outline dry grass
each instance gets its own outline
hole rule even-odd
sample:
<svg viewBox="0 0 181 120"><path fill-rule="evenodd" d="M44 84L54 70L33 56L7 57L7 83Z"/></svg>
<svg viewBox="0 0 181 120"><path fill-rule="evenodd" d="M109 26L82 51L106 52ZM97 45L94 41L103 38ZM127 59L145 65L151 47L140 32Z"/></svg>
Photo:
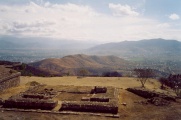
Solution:
<svg viewBox="0 0 181 120"><path fill-rule="evenodd" d="M5 100L14 95L16 95L20 93L21 92L22 92L26 91L29 87L25 85L21 85L21 86L10 88L1 92L0 93L0 98L4 99Z"/></svg>
<svg viewBox="0 0 181 120"><path fill-rule="evenodd" d="M123 77L117 78L119 77L87 77L83 78L71 77L21 77L21 85L23 85L27 83L32 81L36 81L40 83L43 83L49 85L67 85L84 86L111 86L125 89L129 87L140 87L141 85L141 83L134 78L127 77ZM156 89L160 87L160 83L156 80L153 79L148 81L147 82L145 86L150 89Z"/></svg>

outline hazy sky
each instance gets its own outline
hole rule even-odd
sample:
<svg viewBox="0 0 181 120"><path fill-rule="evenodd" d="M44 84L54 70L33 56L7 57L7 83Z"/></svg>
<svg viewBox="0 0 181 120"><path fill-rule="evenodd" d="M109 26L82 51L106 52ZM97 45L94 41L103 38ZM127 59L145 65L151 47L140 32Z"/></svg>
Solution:
<svg viewBox="0 0 181 120"><path fill-rule="evenodd" d="M103 42L113 41L134 40L157 38L172 39L181 40L181 0L0 0L0 36L9 35L23 37L51 37L60 39L87 40L93 40Z"/></svg>

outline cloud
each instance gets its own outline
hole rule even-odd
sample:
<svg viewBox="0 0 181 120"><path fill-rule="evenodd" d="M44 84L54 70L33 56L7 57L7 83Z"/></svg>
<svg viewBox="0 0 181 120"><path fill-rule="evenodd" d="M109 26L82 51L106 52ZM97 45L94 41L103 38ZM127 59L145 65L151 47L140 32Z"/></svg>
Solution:
<svg viewBox="0 0 181 120"><path fill-rule="evenodd" d="M50 21L43 20L39 20L39 21L28 22L18 21L13 22L13 26L16 28L21 28L19 29L23 28L27 28L28 26L28 28L37 27L44 27L52 25L56 24L55 23Z"/></svg>
<svg viewBox="0 0 181 120"><path fill-rule="evenodd" d="M45 2L41 1L41 4L30 2L29 4L13 5L0 5L1 10L0 11L0 35L9 35L29 37L51 37L60 39L83 40L90 40L107 42L111 41L134 40L154 38L163 38L172 39L174 38L181 39L180 34L181 31L180 28L174 29L170 23L162 23L156 20L152 19L144 18L143 16L139 16L139 13L135 12L130 6L126 5L114 4L110 3L108 7L113 11L113 16L105 13L100 13L96 11L91 7L86 5L81 5L69 3L65 4L54 4L50 2Z"/></svg>
<svg viewBox="0 0 181 120"><path fill-rule="evenodd" d="M176 20L180 19L179 15L178 15L174 13L172 14L168 17L172 20Z"/></svg>
<svg viewBox="0 0 181 120"><path fill-rule="evenodd" d="M162 24L158 24L157 27L160 28L169 28L170 26L170 24L168 23L160 23Z"/></svg>
<svg viewBox="0 0 181 120"><path fill-rule="evenodd" d="M118 16L122 16L126 15L133 16L138 16L139 14L139 13L133 10L129 5L125 5L117 4L110 3L109 6L110 10L111 9L113 13L113 15Z"/></svg>

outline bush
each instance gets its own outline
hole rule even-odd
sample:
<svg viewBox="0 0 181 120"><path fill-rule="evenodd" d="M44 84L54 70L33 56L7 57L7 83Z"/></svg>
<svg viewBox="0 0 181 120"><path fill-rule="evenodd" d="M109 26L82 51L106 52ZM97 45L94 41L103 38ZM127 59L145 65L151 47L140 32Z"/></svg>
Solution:
<svg viewBox="0 0 181 120"><path fill-rule="evenodd" d="M112 71L114 72L106 72L101 75L104 77L122 77L122 74L116 71Z"/></svg>
<svg viewBox="0 0 181 120"><path fill-rule="evenodd" d="M172 88L178 97L181 97L181 75L180 74L174 75L170 74L168 78L160 78L159 80L161 83L163 88L163 85L170 86L168 87Z"/></svg>

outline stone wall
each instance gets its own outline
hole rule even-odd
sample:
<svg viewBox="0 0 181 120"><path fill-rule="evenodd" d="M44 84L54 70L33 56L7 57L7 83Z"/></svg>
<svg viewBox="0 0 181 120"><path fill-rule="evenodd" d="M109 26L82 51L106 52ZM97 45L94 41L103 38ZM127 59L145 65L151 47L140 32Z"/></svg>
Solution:
<svg viewBox="0 0 181 120"><path fill-rule="evenodd" d="M142 97L147 98L151 98L158 97L162 98L166 100L176 101L176 98L175 97L170 95L166 95L166 94L153 91L147 90L149 89L139 88L127 88L127 90Z"/></svg>
<svg viewBox="0 0 181 120"><path fill-rule="evenodd" d="M92 89L91 93L96 93L94 94L101 93L106 93L107 92L107 88L106 87L96 86L95 86L93 90Z"/></svg>
<svg viewBox="0 0 181 120"><path fill-rule="evenodd" d="M17 72L19 73L13 73L12 75L2 78L0 78L0 91L2 91L9 88L19 86L20 82L20 79L21 73Z"/></svg>
<svg viewBox="0 0 181 120"><path fill-rule="evenodd" d="M62 102L62 106L60 110L61 111L68 111L85 112L89 112L106 113L117 114L118 112L118 100L119 90L116 88L114 88L114 90L110 92L109 89L110 91L109 87L107 90L107 87L95 86L94 89L91 90L92 96L90 97L82 97L81 101L64 101ZM106 94L114 94L111 96ZM107 93L108 92L110 93Z"/></svg>
<svg viewBox="0 0 181 120"><path fill-rule="evenodd" d="M107 103L103 102L105 103L98 102L82 101L81 102L75 101L64 101L62 102L62 106L60 110L60 111L63 110L73 111L84 112L93 112L104 113L108 113L117 114L118 112L118 106L117 104L112 102L113 103Z"/></svg>
<svg viewBox="0 0 181 120"><path fill-rule="evenodd" d="M24 98L9 98L7 101L6 99L3 105L3 107L8 108L16 108L31 109L37 109L48 110L52 110L58 103L58 101L52 100L51 99L49 100L38 99Z"/></svg>

